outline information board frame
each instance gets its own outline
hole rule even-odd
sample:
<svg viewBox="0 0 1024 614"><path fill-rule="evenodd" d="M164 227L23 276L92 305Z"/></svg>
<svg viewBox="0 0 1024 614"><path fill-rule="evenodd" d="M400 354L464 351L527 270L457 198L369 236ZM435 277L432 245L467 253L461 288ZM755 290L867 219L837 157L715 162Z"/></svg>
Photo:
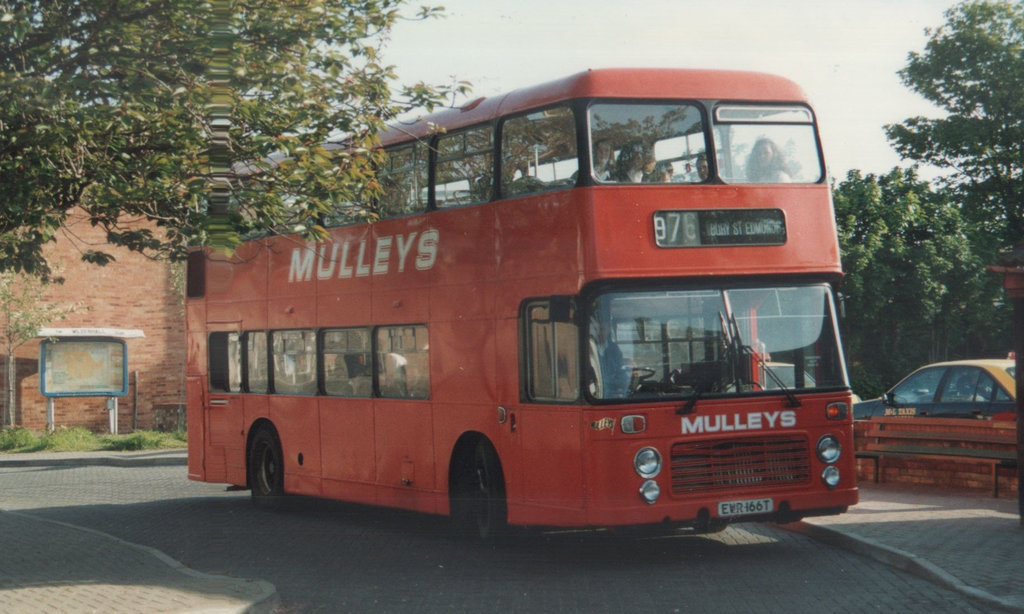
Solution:
<svg viewBox="0 0 1024 614"><path fill-rule="evenodd" d="M76 336L45 339L40 343L39 369L40 377L40 391L44 397L118 397L127 395L129 386L127 344L124 340L105 336ZM87 374L93 378L91 382L84 372L82 365L69 365L68 361L72 354L67 350L78 350L80 356L91 356L98 352L101 360L108 358L107 362L96 367L101 372L97 375L94 370ZM53 381L56 373L63 374L64 381L58 386ZM109 352L115 347L120 350L116 356ZM107 357L103 356L104 349L101 345L106 345ZM120 380L120 386L116 383L118 376Z"/></svg>

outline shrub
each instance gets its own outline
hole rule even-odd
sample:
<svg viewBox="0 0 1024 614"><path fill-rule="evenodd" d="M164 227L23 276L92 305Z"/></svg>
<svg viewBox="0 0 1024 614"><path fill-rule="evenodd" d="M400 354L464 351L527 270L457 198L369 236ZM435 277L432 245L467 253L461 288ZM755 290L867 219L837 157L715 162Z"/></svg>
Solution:
<svg viewBox="0 0 1024 614"><path fill-rule="evenodd" d="M5 428L0 431L0 451L41 449L42 444L39 438L31 431L22 427L16 428Z"/></svg>
<svg viewBox="0 0 1024 614"><path fill-rule="evenodd" d="M98 449L99 442L96 435L84 427L76 426L74 427L59 427L52 433L42 435L43 449L49 451L88 451Z"/></svg>
<svg viewBox="0 0 1024 614"><path fill-rule="evenodd" d="M163 447L163 443L166 438L163 434L150 431L140 431L129 435L121 436L108 436L103 438L103 449L117 451L132 451Z"/></svg>

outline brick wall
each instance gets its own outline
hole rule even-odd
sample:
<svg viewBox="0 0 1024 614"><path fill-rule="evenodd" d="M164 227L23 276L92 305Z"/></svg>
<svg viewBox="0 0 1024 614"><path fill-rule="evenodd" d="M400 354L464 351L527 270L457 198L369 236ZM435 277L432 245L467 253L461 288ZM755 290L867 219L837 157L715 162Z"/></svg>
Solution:
<svg viewBox="0 0 1024 614"><path fill-rule="evenodd" d="M992 491L991 470L987 465L952 459L946 460L917 461L907 458L887 457L883 462L879 476L882 483L905 483L934 488ZM1017 478L1016 473L1004 469L1000 471L999 484L1000 497L1015 495L1017 491ZM865 483L874 482L874 461L858 459L858 481Z"/></svg>
<svg viewBox="0 0 1024 614"><path fill-rule="evenodd" d="M888 456L883 460L879 474L879 481L883 483L896 483L911 484L925 487L956 490L961 489L985 491L992 491L992 469L989 465L973 462L968 459L936 459L916 460L911 457ZM1017 494L1017 472L1004 469L999 471L999 487L1000 497ZM870 483L874 480L875 462L868 459L857 459L857 477L859 482ZM867 439L866 434L870 427L870 421L857 421L855 425L855 444L859 450ZM906 418L909 424L913 424L914 418ZM971 420L964 423L970 425Z"/></svg>
<svg viewBox="0 0 1024 614"><path fill-rule="evenodd" d="M103 246L103 250L114 255L117 260L104 267L81 262L81 253L87 249L95 249L105 244L105 234L77 215L69 223L69 232L59 234L57 242L46 249L51 264L65 279L64 284L52 286L48 294L48 302L81 303L89 309L79 309L64 320L49 325L59 327L95 327L141 329L145 338L126 340L128 353L129 393L118 400L118 431L131 432L136 421L139 429L153 428L156 422L169 427L167 416L177 416L179 407L183 405L184 341L184 320L181 282L176 282L174 271L179 266L157 261L124 249ZM16 351L18 401L15 414L15 424L39 431L46 427L46 400L40 393L38 367L40 341L36 340L25 344ZM55 398L55 422L57 426L79 425L98 432L107 432L109 418L104 397L63 398ZM0 371L0 381L6 377L6 369Z"/></svg>

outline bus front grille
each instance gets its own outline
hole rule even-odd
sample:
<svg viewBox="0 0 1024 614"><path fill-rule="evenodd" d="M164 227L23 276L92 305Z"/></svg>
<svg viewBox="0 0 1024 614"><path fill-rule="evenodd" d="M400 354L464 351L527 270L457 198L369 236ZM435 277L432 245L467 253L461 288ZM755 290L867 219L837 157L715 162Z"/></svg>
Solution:
<svg viewBox="0 0 1024 614"><path fill-rule="evenodd" d="M809 445L806 437L781 436L749 439L727 439L680 442L672 447L671 458L672 493L680 495L719 490L731 490L807 483L810 479Z"/></svg>

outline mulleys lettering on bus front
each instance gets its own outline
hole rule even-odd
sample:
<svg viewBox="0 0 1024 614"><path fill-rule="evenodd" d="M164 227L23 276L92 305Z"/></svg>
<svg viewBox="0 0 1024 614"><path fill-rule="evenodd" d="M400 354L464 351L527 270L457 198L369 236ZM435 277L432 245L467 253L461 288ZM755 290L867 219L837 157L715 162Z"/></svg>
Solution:
<svg viewBox="0 0 1024 614"><path fill-rule="evenodd" d="M793 428L796 424L796 412L789 410L784 411L754 412L745 414L719 415L701 415L682 418L681 431L683 435L692 434L727 432L781 428Z"/></svg>
<svg viewBox="0 0 1024 614"><path fill-rule="evenodd" d="M431 269L436 262L438 253L439 233L435 228L421 232L377 237L373 245L368 238L357 241L348 240L296 247L292 250L288 282L307 282L312 280L314 269L319 280L387 275L392 272L404 273L410 266L421 272Z"/></svg>

